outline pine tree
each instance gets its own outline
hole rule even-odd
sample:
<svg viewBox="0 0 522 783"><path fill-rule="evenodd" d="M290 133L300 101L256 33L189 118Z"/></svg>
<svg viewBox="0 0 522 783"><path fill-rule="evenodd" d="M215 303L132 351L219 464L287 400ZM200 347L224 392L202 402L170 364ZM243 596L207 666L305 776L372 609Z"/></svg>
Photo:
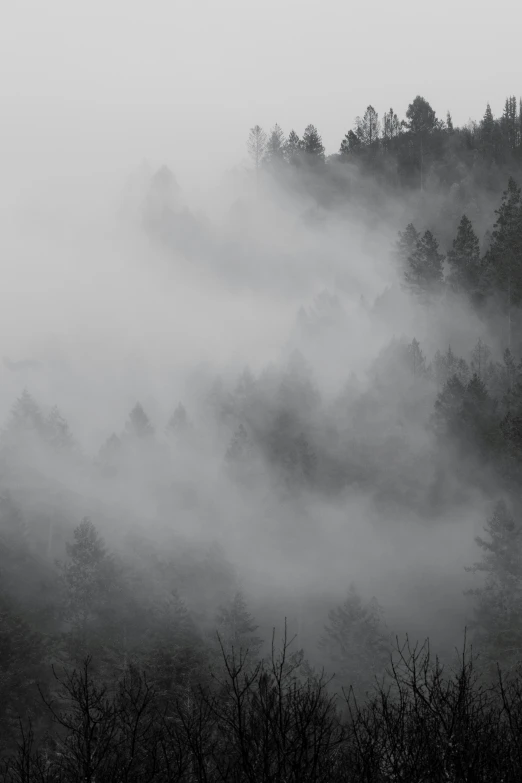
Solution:
<svg viewBox="0 0 522 783"><path fill-rule="evenodd" d="M497 217L492 234L492 242L486 256L487 269L486 273L488 281L501 296L508 324L508 348L511 342L511 324L512 308L518 306L522 301L522 201L521 190L513 178L509 179L507 190L503 194L501 204L496 213Z"/></svg>
<svg viewBox="0 0 522 783"><path fill-rule="evenodd" d="M37 682L41 683L44 678L44 667L47 656L47 649L42 635L34 631L17 611L17 607L7 595L0 593L0 731L2 751L6 750L14 739L16 729L19 725L19 718L34 718L40 702L36 686Z"/></svg>
<svg viewBox="0 0 522 783"><path fill-rule="evenodd" d="M154 434L154 430L147 415L139 401L131 411L126 426L126 431L129 436L140 440L144 440L152 438Z"/></svg>
<svg viewBox="0 0 522 783"><path fill-rule="evenodd" d="M367 108L363 118L357 117L356 120L356 134L357 136L365 147L370 148L375 146L379 140L380 136L380 124L378 114L370 104Z"/></svg>
<svg viewBox="0 0 522 783"><path fill-rule="evenodd" d="M411 344L407 346L408 354L409 364L412 375L414 378L425 377L427 373L426 359L421 349L418 341L414 338Z"/></svg>
<svg viewBox="0 0 522 783"><path fill-rule="evenodd" d="M278 123L273 128L267 141L264 159L264 163L272 168L280 165L284 163L286 159L286 142L284 134Z"/></svg>
<svg viewBox="0 0 522 783"><path fill-rule="evenodd" d="M472 351L470 366L472 374L474 374L488 386L491 379L495 371L491 358L491 351L488 345L480 338Z"/></svg>
<svg viewBox="0 0 522 783"><path fill-rule="evenodd" d="M318 646L327 652L336 675L336 679L343 688L353 687L356 693L362 695L375 684L375 678L382 675L388 662L391 648L389 635L386 631L379 605L375 598L365 605L352 582L346 599L342 605L329 611L323 635Z"/></svg>
<svg viewBox="0 0 522 783"><path fill-rule="evenodd" d="M192 425L189 419L185 408L181 402L180 402L171 416L167 425L167 433L175 437L183 437L192 430Z"/></svg>
<svg viewBox="0 0 522 783"><path fill-rule="evenodd" d="M10 442L15 443L28 437L42 437L45 433L45 418L39 406L27 389L24 389L21 395L16 401L11 411L11 414L5 429L4 434Z"/></svg>
<svg viewBox="0 0 522 783"><path fill-rule="evenodd" d="M417 242L415 249L408 259L408 265L405 272L405 281L410 290L418 294L427 294L439 291L443 283L443 267L444 255L440 253L438 243L431 231L427 230Z"/></svg>
<svg viewBox="0 0 522 783"><path fill-rule="evenodd" d="M241 591L237 591L228 605L221 606L216 617L216 630L225 653L230 656L233 652L237 661L240 655L244 655L248 652L248 657L251 661L257 659L264 641L256 635L258 627L248 610L245 599Z"/></svg>
<svg viewBox="0 0 522 783"><path fill-rule="evenodd" d="M445 437L454 435L459 431L466 386L456 374L452 374L447 380L442 390L438 395L434 407L434 412L432 420L435 431L439 437Z"/></svg>
<svg viewBox="0 0 522 783"><path fill-rule="evenodd" d="M505 672L510 670L522 659L522 531L520 525L515 522L504 501L499 501L491 518L484 529L488 538L476 537L475 541L484 552L482 560L465 570L473 573L480 572L485 574L485 586L465 592L475 598L475 615L472 627L476 635L476 643L487 658L493 664L498 662Z"/></svg>
<svg viewBox="0 0 522 783"><path fill-rule="evenodd" d="M150 610L150 628L147 647L146 661L152 682L162 696L167 697L178 694L189 685L196 672L202 668L204 654L201 639L189 610L177 591L173 590L168 594L152 602Z"/></svg>
<svg viewBox="0 0 522 783"><path fill-rule="evenodd" d="M83 655L99 635L103 620L107 623L106 611L112 595L116 588L116 574L114 561L107 552L103 541L98 534L95 527L88 518L84 518L74 532L74 543L66 545L68 561L58 563L64 592L62 611L62 616L69 628L69 635L72 645L73 654Z"/></svg>
<svg viewBox="0 0 522 783"><path fill-rule="evenodd" d="M225 459L230 464L240 464L247 456L249 443L248 442L248 435L246 430L242 423L240 423L231 440L226 452Z"/></svg>
<svg viewBox="0 0 522 783"><path fill-rule="evenodd" d="M406 115L408 122L404 124L414 136L426 136L434 132L440 125L435 112L426 99L418 95L407 109Z"/></svg>
<svg viewBox="0 0 522 783"><path fill-rule="evenodd" d="M74 447L74 440L67 422L62 416L55 405L51 411L45 422L46 440L56 452L71 452Z"/></svg>
<svg viewBox="0 0 522 783"><path fill-rule="evenodd" d="M464 214L459 224L456 237L453 241L452 249L448 253L447 258L451 271L448 281L453 290L464 293L473 298L473 296L478 289L480 283L481 267L479 240L475 233L471 221Z"/></svg>
<svg viewBox="0 0 522 783"><path fill-rule="evenodd" d="M324 162L325 158L325 150L320 136L315 126L310 124L306 128L303 135L302 144L302 149L306 157L306 160L311 163Z"/></svg>
<svg viewBox="0 0 522 783"><path fill-rule="evenodd" d="M293 165L298 165L300 158L300 154L303 147L303 143L296 132L292 129L289 134L285 147L286 160Z"/></svg>
<svg viewBox="0 0 522 783"><path fill-rule="evenodd" d="M361 141L353 130L349 130L341 142L339 153L341 156L341 160L345 160L357 153L362 147Z"/></svg>
<svg viewBox="0 0 522 783"><path fill-rule="evenodd" d="M464 359L457 357L449 345L447 353L443 355L438 350L434 358L435 379L439 387L443 387L452 376L456 375L459 380L464 386L468 383L470 376L469 368Z"/></svg>
<svg viewBox="0 0 522 783"><path fill-rule="evenodd" d="M254 164L257 176L266 151L267 139L266 134L259 125L255 125L250 131L247 143L248 152Z"/></svg>
<svg viewBox="0 0 522 783"><path fill-rule="evenodd" d="M420 239L420 233L415 229L414 225L411 223L406 226L405 231L399 232L397 241L395 247L394 255L398 263L399 267L403 272L409 268L410 260L416 250L417 244Z"/></svg>
<svg viewBox="0 0 522 783"><path fill-rule="evenodd" d="M382 141L384 149L388 151L394 147L395 141L400 136L402 128L396 113L390 108L389 112L385 113L383 118Z"/></svg>

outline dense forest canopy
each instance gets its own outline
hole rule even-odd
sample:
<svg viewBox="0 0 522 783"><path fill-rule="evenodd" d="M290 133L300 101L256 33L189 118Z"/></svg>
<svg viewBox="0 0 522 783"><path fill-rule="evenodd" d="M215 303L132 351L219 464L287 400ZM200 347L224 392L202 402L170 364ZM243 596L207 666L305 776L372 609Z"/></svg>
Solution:
<svg viewBox="0 0 522 783"><path fill-rule="evenodd" d="M338 151L328 155L315 124L301 132L252 127L245 144L250 160L223 186L223 221L189 207L170 167L141 167L131 176L115 217L104 223L96 245L90 223L81 235L66 214L35 243L64 257L50 260L44 273L61 280L72 255L82 259L82 294L69 302L71 342L46 340L28 328L18 344L35 355L3 357L3 419L0 437L0 749L3 781L338 781L490 780L503 764L503 781L520 780L522 760L517 749L521 710L522 592L522 113L520 100L508 96L501 118L486 107L483 117L462 127L438 117L425 97L415 96L403 114L368 107L340 139ZM33 254L34 247L21 230L23 251Z"/></svg>

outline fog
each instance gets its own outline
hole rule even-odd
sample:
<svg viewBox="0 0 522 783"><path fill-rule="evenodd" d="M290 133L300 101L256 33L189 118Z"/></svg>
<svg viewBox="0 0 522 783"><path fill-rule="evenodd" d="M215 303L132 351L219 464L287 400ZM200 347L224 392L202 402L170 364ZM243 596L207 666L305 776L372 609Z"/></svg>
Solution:
<svg viewBox="0 0 522 783"><path fill-rule="evenodd" d="M459 644L475 612L466 591L481 582L464 570L480 557L475 541L499 499L516 497L512 452L454 441L435 419L452 407L443 396L455 372L465 389L476 377L495 401L495 438L510 411L503 382L503 350L520 348L516 313L508 322L496 298L489 309L452 286L448 254L464 211L470 216L483 256L488 248L501 193L520 156L491 164L481 146L480 123L488 100L496 117L514 88L515 47L504 48L503 2L491 9L445 3L421 10L411 2L353 7L333 0L318 6L285 0L257 6L244 2L94 2L81 6L56 1L11 3L0 33L0 95L3 105L0 193L0 494L14 500L27 549L44 564L49 585L81 519L89 517L113 554L144 574L143 607L151 594L178 591L205 633L233 588L243 591L266 643L287 618L312 663L330 665L317 643L329 614L354 582L365 602L376 596L391 633L428 637L446 654ZM404 124L413 142L392 159L383 142L375 157L337 154L344 136L369 105L405 109L421 93L441 118L450 110L463 147L451 147L452 122L432 125L450 151L417 167L414 130ZM255 167L245 144L253 126L301 130L317 120L327 154L293 164L287 149L278 165ZM396 237L411 223L422 233L434 231L443 254L438 293L424 298L408 288ZM23 565L8 587L30 606L39 606L40 592ZM488 370L476 369L477 341L488 345ZM464 362L441 375L440 364L448 349ZM414 339L420 343L422 372L417 369ZM138 402L147 416L132 423ZM50 633L66 634L62 619Z"/></svg>

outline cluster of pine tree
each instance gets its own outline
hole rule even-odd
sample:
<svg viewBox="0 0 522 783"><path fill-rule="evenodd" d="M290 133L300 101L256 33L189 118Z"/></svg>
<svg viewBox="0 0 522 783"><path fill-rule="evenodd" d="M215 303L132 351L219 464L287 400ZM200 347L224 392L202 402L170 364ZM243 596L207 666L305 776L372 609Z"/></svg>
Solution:
<svg viewBox="0 0 522 783"><path fill-rule="evenodd" d="M449 185L461 181L471 168L477 169L477 155L481 162L481 176L493 183L495 171L520 163L522 154L522 101L513 96L507 97L501 118L495 118L488 103L482 120L456 128L448 111L445 121L437 118L436 113L424 97L418 95L407 108L404 119L400 119L392 108L381 117L370 104L362 117L357 116L353 129L348 130L337 153L327 156L320 134L313 124L308 125L301 138L293 128L287 137L277 123L268 134L258 125L251 129L247 144L249 153L257 170L262 166L273 167L285 163L293 165L350 162L364 171L368 171L390 185L424 188L431 178Z"/></svg>

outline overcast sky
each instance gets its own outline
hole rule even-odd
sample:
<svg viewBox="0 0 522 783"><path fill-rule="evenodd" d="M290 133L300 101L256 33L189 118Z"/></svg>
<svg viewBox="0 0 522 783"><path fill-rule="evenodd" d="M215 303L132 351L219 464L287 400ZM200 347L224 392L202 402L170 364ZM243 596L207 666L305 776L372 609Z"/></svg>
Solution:
<svg viewBox="0 0 522 783"><path fill-rule="evenodd" d="M277 121L287 133L293 126L300 133L310 121L319 128L328 152L335 152L345 132L370 102L380 114L391 106L403 117L408 103L419 93L427 98L442 117L449 108L457 124L481 116L489 99L495 114L500 114L505 96L521 92L521 64L516 25L522 18L514 0L497 0L495 4L465 0L441 0L429 4L406 0L391 2L350 2L343 0L87 0L3 0L0 30L0 91L3 105L1 160L3 173L122 167L147 157L153 162L164 160L171 164L184 184L193 170L200 181L201 172L216 174L244 158L247 130L257 122L268 129Z"/></svg>

